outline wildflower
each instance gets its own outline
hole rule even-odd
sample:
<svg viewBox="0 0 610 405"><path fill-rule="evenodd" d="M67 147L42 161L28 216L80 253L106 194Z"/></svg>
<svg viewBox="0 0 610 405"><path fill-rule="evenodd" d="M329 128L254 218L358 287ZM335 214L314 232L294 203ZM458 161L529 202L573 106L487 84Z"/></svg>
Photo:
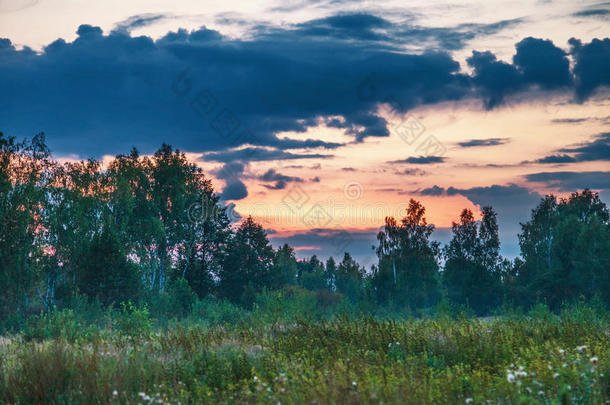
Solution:
<svg viewBox="0 0 610 405"><path fill-rule="evenodd" d="M551 370L553 369L551 368L553 368L551 364L548 364L548 369Z"/></svg>
<svg viewBox="0 0 610 405"><path fill-rule="evenodd" d="M596 365L598 361L598 358L596 357L592 357L590 360L593 365Z"/></svg>
<svg viewBox="0 0 610 405"><path fill-rule="evenodd" d="M473 403L473 399L471 398L466 398L465 402L466 404L470 404Z"/></svg>
<svg viewBox="0 0 610 405"><path fill-rule="evenodd" d="M558 373L554 373L553 378L556 379L561 375Z"/></svg>
<svg viewBox="0 0 610 405"><path fill-rule="evenodd" d="M582 353L586 351L587 347L586 345L582 345L577 347L577 351L580 353Z"/></svg>
<svg viewBox="0 0 610 405"><path fill-rule="evenodd" d="M357 386L357 382L356 381L352 381L352 386L356 387Z"/></svg>
<svg viewBox="0 0 610 405"><path fill-rule="evenodd" d="M116 397L117 395L118 397L118 391L117 390L113 390L113 391L112 395Z"/></svg>
<svg viewBox="0 0 610 405"><path fill-rule="evenodd" d="M544 394L544 390L543 392L542 390L538 392L538 394L539 396L543 396Z"/></svg>
<svg viewBox="0 0 610 405"><path fill-rule="evenodd" d="M255 375L253 378L254 381L258 381L258 377Z"/></svg>
<svg viewBox="0 0 610 405"><path fill-rule="evenodd" d="M560 355L562 355L566 352L562 349L559 349L558 351Z"/></svg>
<svg viewBox="0 0 610 405"><path fill-rule="evenodd" d="M507 375L507 380L509 383L513 383L515 380L515 375L510 372L508 372Z"/></svg>

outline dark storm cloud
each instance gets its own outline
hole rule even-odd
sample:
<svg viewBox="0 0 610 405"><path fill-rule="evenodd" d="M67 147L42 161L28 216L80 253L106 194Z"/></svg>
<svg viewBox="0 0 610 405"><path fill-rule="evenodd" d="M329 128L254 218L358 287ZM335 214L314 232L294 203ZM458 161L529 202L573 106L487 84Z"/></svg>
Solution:
<svg viewBox="0 0 610 405"><path fill-rule="evenodd" d="M610 9L587 9L572 14L573 16L578 17L589 17L605 19L609 19L610 17Z"/></svg>
<svg viewBox="0 0 610 405"><path fill-rule="evenodd" d="M307 159L310 158L331 158L333 155L315 154L296 154L276 149L250 148L245 148L243 149L205 153L201 159L205 161L230 162L237 161L257 161L280 160Z"/></svg>
<svg viewBox="0 0 610 405"><path fill-rule="evenodd" d="M610 172L595 171L589 172L582 172L563 171L559 172L542 172L529 174L525 175L526 180L530 182L543 183L551 187L558 187L560 191L575 191L581 189L588 188L597 190L606 189L610 189Z"/></svg>
<svg viewBox="0 0 610 405"><path fill-rule="evenodd" d="M501 104L506 96L529 88L552 89L568 86L572 83L567 66L565 53L548 41L531 38L519 42L513 64L498 61L491 52L475 52L469 61L476 74L471 77L461 72L459 64L447 52L452 46L419 54L406 54L404 48L409 36L397 39L395 33L404 28L372 14L356 13L337 15L284 27L260 26L241 39L230 39L210 29L171 32L156 41L144 36L134 37L127 30L165 18L161 15L134 16L121 24L122 28L104 36L100 28L82 24L73 43L58 39L37 53L28 48L17 50L9 40L0 40L0 85L4 95L0 101L0 120L6 133L20 137L44 130L54 151L94 156L125 151L133 145L149 154L165 140L187 151L217 153L205 157L223 162L239 160L298 159L301 155L290 153L286 149L333 149L344 145L315 139L295 140L277 137L284 131L303 132L330 117L341 117L327 124L342 129L358 143L368 137L385 137L390 135L385 119L377 115L377 106L391 95L400 113L425 104L459 100L480 95L488 109ZM584 99L601 85L608 83L609 39L588 44L572 43L579 100ZM499 22L496 26L471 26L478 36L505 27L513 22ZM229 150L245 144L261 149ZM303 157L329 157L324 153L308 153Z"/></svg>
<svg viewBox="0 0 610 405"><path fill-rule="evenodd" d="M444 189L436 185L433 185L435 186L429 188L425 188L416 192L418 194L426 196L438 196L443 194L444 193Z"/></svg>
<svg viewBox="0 0 610 405"><path fill-rule="evenodd" d="M380 17L364 13L336 15L320 19L316 19L303 23L297 25L298 31L304 35L322 37L328 38L333 37L343 39L349 39L372 40L376 41L383 40L390 40L389 36L375 31L383 28L387 28L393 26L390 22Z"/></svg>
<svg viewBox="0 0 610 405"><path fill-rule="evenodd" d="M432 47L436 47L447 50L456 50L464 48L467 42L478 37L490 35L494 34L502 30L522 23L525 19L517 18L518 19L504 20L488 24L462 24L452 27L432 27L412 26L400 31L397 35L407 40L425 43Z"/></svg>
<svg viewBox="0 0 610 405"><path fill-rule="evenodd" d="M510 140L507 138L490 138L486 139L474 139L467 141L459 142L458 145L467 148L471 147L490 146L494 146L506 144Z"/></svg>
<svg viewBox="0 0 610 405"><path fill-rule="evenodd" d="M583 45L581 41L573 38L568 41L572 47L571 52L575 60L574 72L576 79L576 94L580 101L586 100L598 87L610 85L610 38L601 39L594 39L589 43Z"/></svg>
<svg viewBox="0 0 610 405"><path fill-rule="evenodd" d="M220 197L224 200L239 200L247 197L248 193L247 189L244 183L239 180L235 181L227 184L223 189Z"/></svg>
<svg viewBox="0 0 610 405"><path fill-rule="evenodd" d="M132 16L121 22L115 24L115 31L130 32L134 29L143 27L148 26L154 23L163 20L169 17L163 14L158 14L146 13Z"/></svg>
<svg viewBox="0 0 610 405"><path fill-rule="evenodd" d="M589 119L587 118L565 118L561 119L554 119L550 122L560 124L576 124L580 123L585 122Z"/></svg>
<svg viewBox="0 0 610 405"><path fill-rule="evenodd" d="M474 76L473 81L484 98L486 107L490 109L502 104L506 96L533 86L547 91L570 86L573 81L569 68L569 62L567 53L554 45L551 41L528 37L516 44L516 53L511 64L498 60L494 54L488 51L482 52L473 51L472 56L467 59L467 63L474 69Z"/></svg>
<svg viewBox="0 0 610 405"><path fill-rule="evenodd" d="M49 44L39 55L28 49L16 50L8 40L0 43L0 85L10 97L3 97L0 103L0 120L8 134L22 136L45 130L54 150L61 153L77 152L98 156L123 150L134 144L145 152L150 152L164 140L190 151L215 151L245 143L282 148L318 147L334 148L340 145L315 140L301 141L279 139L275 134L285 131L304 132L318 117L341 116L346 131L360 141L369 136L389 136L385 120L376 115L376 106L385 94L398 92L405 109L426 103L463 98L468 92L468 78L458 72L460 65L444 52L410 56L377 46L368 46L361 41L344 41L331 35L322 42L299 29L278 30L247 40L233 40L205 28L191 32L183 30L170 33L156 41L146 37L133 37L117 30L105 36L99 28L83 25L78 30L78 38L69 44L61 39ZM328 20L329 27L340 32L355 33L354 21L365 20L365 15ZM359 97L358 86L372 72L376 72L375 93L370 97ZM371 15L371 22L364 25L369 27L377 20ZM77 142L87 136L88 142Z"/></svg>
<svg viewBox="0 0 610 405"><path fill-rule="evenodd" d="M387 163L396 164L406 163L409 164L426 164L441 163L445 161L445 158L440 156L419 156L417 157L410 157L405 159L387 162Z"/></svg>
<svg viewBox="0 0 610 405"><path fill-rule="evenodd" d="M285 189L285 188L289 182L295 182L302 183L304 180L300 177L284 175L278 172L274 169L269 169L262 175L257 177L257 179L265 182L269 182L274 183L273 185L265 184L263 186L268 189L275 190Z"/></svg>
<svg viewBox="0 0 610 405"><path fill-rule="evenodd" d="M550 155L535 161L536 163L540 163L557 164L572 163L578 161L573 157L568 155L562 154L564 155ZM523 162L526 163L530 163L528 162Z"/></svg>
<svg viewBox="0 0 610 405"><path fill-rule="evenodd" d="M221 198L224 200L239 200L247 197L248 193L247 188L240 178L244 175L245 165L239 162L230 162L225 164L219 169L213 172L216 177L225 181L225 186L221 193Z"/></svg>
<svg viewBox="0 0 610 405"><path fill-rule="evenodd" d="M556 154L544 157L535 161L537 163L572 163L579 162L602 161L610 161L610 133L603 133L594 137L593 141L584 142L568 147L562 148L557 151L562 154Z"/></svg>

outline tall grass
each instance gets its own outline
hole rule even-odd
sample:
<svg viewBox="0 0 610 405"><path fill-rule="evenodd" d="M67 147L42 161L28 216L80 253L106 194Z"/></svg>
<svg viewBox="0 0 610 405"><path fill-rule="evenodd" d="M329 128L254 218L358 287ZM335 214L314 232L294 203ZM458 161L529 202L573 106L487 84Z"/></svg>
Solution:
<svg viewBox="0 0 610 405"><path fill-rule="evenodd" d="M513 313L487 319L480 319L444 311L426 319L361 316L345 311L343 315L333 316L312 309L306 317L308 301L290 302L290 296L262 296L252 311L238 311L230 304L213 300L197 303L191 316L178 321L155 323L147 310L128 305L105 315L94 324L69 311L60 311L36 318L27 333L14 334L0 341L0 401L11 404L242 403L296 404L307 403L432 403L559 403L603 404L610 400L610 321L607 310L581 304L567 307L559 314L553 314L545 306L538 306L526 314Z"/></svg>

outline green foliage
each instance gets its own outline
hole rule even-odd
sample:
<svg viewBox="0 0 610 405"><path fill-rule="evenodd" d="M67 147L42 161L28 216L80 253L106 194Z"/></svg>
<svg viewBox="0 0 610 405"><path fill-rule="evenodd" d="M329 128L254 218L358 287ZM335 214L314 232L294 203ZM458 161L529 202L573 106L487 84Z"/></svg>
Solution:
<svg viewBox="0 0 610 405"><path fill-rule="evenodd" d="M440 297L439 282L439 268L438 259L440 252L438 242L431 241L430 238L434 230L434 225L428 224L425 215L425 207L419 202L411 199L405 216L401 221L399 225L393 217L387 217L383 230L377 235L379 245L376 252L379 258L379 265L372 277L372 284L379 302L387 302L391 299L396 302L401 302L412 308L419 308L434 305Z"/></svg>
<svg viewBox="0 0 610 405"><path fill-rule="evenodd" d="M213 296L210 295L194 304L191 316L194 322L204 322L210 325L231 324L237 324L246 320L249 316L248 312L243 310L244 309L226 300L219 300Z"/></svg>
<svg viewBox="0 0 610 405"><path fill-rule="evenodd" d="M564 308L559 316L551 314L546 306L540 304L528 314L490 319L462 318L447 314L431 319L378 319L371 317L343 316L320 320L290 319L304 305L314 305L311 292L300 288L291 288L282 294L265 292L257 300L257 308L251 313L233 306L235 315L217 323L203 318L161 329L154 333L131 333L137 339L124 339L124 330L142 330L148 316L129 303L121 311L112 313L114 328L82 339L65 340L60 334L41 343L22 340L19 336L0 339L0 402L26 404L53 403L261 403L410 403L415 404L460 403L562 403L581 404L604 403L610 399L610 344L608 312L580 302ZM219 312L229 314L232 304L220 302L210 297L194 305L208 308L207 314L220 320ZM74 317L67 312L56 316L68 325ZM125 323L122 330L117 329L118 318ZM294 304L294 309L282 310Z"/></svg>
<svg viewBox="0 0 610 405"><path fill-rule="evenodd" d="M496 214L490 206L482 209L483 216L477 227L473 214L470 210L464 209L461 214L459 223L454 222L452 227L453 235L452 240L444 249L445 265L442 277L449 299L456 304L471 307L475 312L482 314L499 305L502 299L501 270L498 230Z"/></svg>
<svg viewBox="0 0 610 405"><path fill-rule="evenodd" d="M521 301L528 302L544 299L556 310L564 301L574 301L583 296L589 299L597 295L608 304L610 300L610 212L597 194L585 189L557 202L554 196L548 196L532 212L531 220L522 226L522 232L519 236L523 259L515 270L516 274L510 287L515 298Z"/></svg>
<svg viewBox="0 0 610 405"><path fill-rule="evenodd" d="M77 316L74 310L69 309L63 310L54 310L44 314L30 317L24 330L23 335L26 340L33 340L40 341L53 339L64 340L72 343L79 340L84 341L88 341L95 335L97 328L84 320L81 316Z"/></svg>
<svg viewBox="0 0 610 405"><path fill-rule="evenodd" d="M249 216L242 223L229 242L221 270L219 290L222 296L247 307L252 305L255 295L266 286L270 285L273 279L273 264L274 252L268 241L265 230Z"/></svg>
<svg viewBox="0 0 610 405"><path fill-rule="evenodd" d="M130 300L129 302L121 304L121 311L113 318L113 327L121 338L125 338L133 342L135 342L150 335L152 328L152 321L148 310L146 306L138 309Z"/></svg>
<svg viewBox="0 0 610 405"><path fill-rule="evenodd" d="M193 307L197 301L197 296L185 279L180 278L171 282L165 290L156 295L151 298L151 311L156 317L164 319L175 318L183 318L191 314Z"/></svg>

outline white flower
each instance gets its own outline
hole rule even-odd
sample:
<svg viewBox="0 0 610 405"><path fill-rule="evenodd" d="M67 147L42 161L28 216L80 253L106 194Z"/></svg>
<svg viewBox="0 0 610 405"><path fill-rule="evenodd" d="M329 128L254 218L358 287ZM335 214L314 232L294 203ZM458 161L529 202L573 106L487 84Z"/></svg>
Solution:
<svg viewBox="0 0 610 405"><path fill-rule="evenodd" d="M577 351L580 353L582 353L586 351L587 347L586 345L582 345L577 347Z"/></svg>
<svg viewBox="0 0 610 405"><path fill-rule="evenodd" d="M553 368L551 364L548 364L548 369L551 370L553 369L551 368Z"/></svg>
<svg viewBox="0 0 610 405"><path fill-rule="evenodd" d="M357 382L356 381L352 381L352 386L355 386L353 387L357 386Z"/></svg>
<svg viewBox="0 0 610 405"><path fill-rule="evenodd" d="M113 395L114 396L118 396L118 391L117 390L113 390L112 396Z"/></svg>
<svg viewBox="0 0 610 405"><path fill-rule="evenodd" d="M559 349L558 351L560 355L562 355L566 352L562 349Z"/></svg>
<svg viewBox="0 0 610 405"><path fill-rule="evenodd" d="M594 363L592 364L596 365L598 361L598 358L597 357L593 357L590 359L591 363Z"/></svg>
<svg viewBox="0 0 610 405"><path fill-rule="evenodd" d="M542 390L538 392L538 395L543 396L544 394L544 390L543 392Z"/></svg>
<svg viewBox="0 0 610 405"><path fill-rule="evenodd" d="M471 398L466 398L465 402L466 404L470 404L473 403L473 399Z"/></svg>
<svg viewBox="0 0 610 405"><path fill-rule="evenodd" d="M515 381L515 377L512 373L508 372L507 375L507 380L509 383L513 383Z"/></svg>
<svg viewBox="0 0 610 405"><path fill-rule="evenodd" d="M561 375L558 373L554 373L553 378L556 379Z"/></svg>
<svg viewBox="0 0 610 405"><path fill-rule="evenodd" d="M255 375L253 378L254 381L258 381L258 377Z"/></svg>

